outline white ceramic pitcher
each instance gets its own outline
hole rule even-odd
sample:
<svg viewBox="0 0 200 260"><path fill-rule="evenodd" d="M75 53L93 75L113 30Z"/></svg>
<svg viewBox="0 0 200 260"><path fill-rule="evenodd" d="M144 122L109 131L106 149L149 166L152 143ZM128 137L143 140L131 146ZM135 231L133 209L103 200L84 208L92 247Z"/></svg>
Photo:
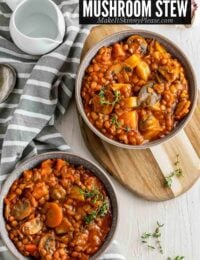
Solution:
<svg viewBox="0 0 200 260"><path fill-rule="evenodd" d="M11 36L13 40L18 47L25 52L29 54L36 55L41 55L49 52L57 47L63 40L65 32L65 24L64 17L62 13L56 4L51 0L5 0L13 12L10 22L10 30Z"/></svg>

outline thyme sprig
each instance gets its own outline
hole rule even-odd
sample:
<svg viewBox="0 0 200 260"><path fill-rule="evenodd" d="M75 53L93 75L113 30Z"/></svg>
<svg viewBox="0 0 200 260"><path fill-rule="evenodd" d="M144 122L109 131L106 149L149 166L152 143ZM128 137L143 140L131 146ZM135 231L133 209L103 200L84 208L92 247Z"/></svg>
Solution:
<svg viewBox="0 0 200 260"><path fill-rule="evenodd" d="M98 209L85 216L84 220L86 224L90 224L93 221L98 217L103 217L108 213L109 209L109 201L107 200L106 199Z"/></svg>
<svg viewBox="0 0 200 260"><path fill-rule="evenodd" d="M176 155L176 160L174 164L175 168L173 172L168 176L165 179L165 186L170 187L172 186L173 181L173 177L178 177L179 179L182 175L183 177L183 171L180 166L180 163L179 154Z"/></svg>
<svg viewBox="0 0 200 260"><path fill-rule="evenodd" d="M85 216L84 220L86 224L88 224L94 220L97 216L97 215L96 211L93 211L93 212Z"/></svg>
<svg viewBox="0 0 200 260"><path fill-rule="evenodd" d="M97 200L101 199L101 200L103 199L103 195L100 193L98 189L94 188L91 190L84 190L80 188L80 192L87 200L87 198L91 198L93 199L92 202L95 203L96 203Z"/></svg>
<svg viewBox="0 0 200 260"><path fill-rule="evenodd" d="M118 120L116 116L113 116L111 119L111 123L117 127L115 128L119 128L121 126L121 122Z"/></svg>
<svg viewBox="0 0 200 260"><path fill-rule="evenodd" d="M97 216L102 217L103 217L108 213L109 209L109 203L107 199L106 202L105 200L99 209L98 208Z"/></svg>
<svg viewBox="0 0 200 260"><path fill-rule="evenodd" d="M117 129L119 128L123 130L128 133L133 130L133 129L126 125L125 127L120 126L123 124L117 119L116 115L115 115L111 118L111 122L113 126L114 125Z"/></svg>
<svg viewBox="0 0 200 260"><path fill-rule="evenodd" d="M157 222L157 227L154 232L153 235L153 236L156 240L157 246L160 253L163 254L163 250L161 242L159 238L161 237L161 228L165 225L163 224L159 224L161 223Z"/></svg>
<svg viewBox="0 0 200 260"><path fill-rule="evenodd" d="M125 126L124 130L127 132L130 132L132 130L129 126Z"/></svg>
<svg viewBox="0 0 200 260"><path fill-rule="evenodd" d="M102 105L111 105L113 106L120 101L120 97L121 97L120 91L116 90L114 92L114 98L113 102L111 102L108 100L106 100L105 93L105 87L104 87L102 88L101 89L99 93L100 101L101 106Z"/></svg>
<svg viewBox="0 0 200 260"><path fill-rule="evenodd" d="M182 260L186 257L182 256L177 256L173 259L170 257L167 258L167 260Z"/></svg>
<svg viewBox="0 0 200 260"><path fill-rule="evenodd" d="M157 248L161 254L163 254L163 250L162 245L160 240L161 234L161 228L165 225L163 224L159 224L161 223L157 222L157 226L154 232L152 233L148 233L146 232L142 234L141 238L141 242L144 244L146 244L147 248L154 250L157 246ZM156 246L151 245L149 242L150 237L151 238L156 240L155 241Z"/></svg>

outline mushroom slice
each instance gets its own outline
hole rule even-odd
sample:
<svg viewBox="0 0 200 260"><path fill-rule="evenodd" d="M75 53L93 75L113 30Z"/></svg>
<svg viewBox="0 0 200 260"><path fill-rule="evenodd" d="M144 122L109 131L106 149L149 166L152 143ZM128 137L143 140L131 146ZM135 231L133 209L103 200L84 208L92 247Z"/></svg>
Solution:
<svg viewBox="0 0 200 260"><path fill-rule="evenodd" d="M66 191L61 185L57 185L51 189L50 194L51 198L55 200L65 199L66 195Z"/></svg>
<svg viewBox="0 0 200 260"><path fill-rule="evenodd" d="M132 36L128 38L127 43L129 46L133 47L133 43L134 44L136 45L134 49L137 50L135 49L139 49L139 52L142 54L146 54L148 45L145 39L142 37L138 35L132 35Z"/></svg>
<svg viewBox="0 0 200 260"><path fill-rule="evenodd" d="M41 222L40 218L36 217L38 218L35 218L23 224L22 228L22 232L27 235L32 235L38 233L42 228L42 220Z"/></svg>
<svg viewBox="0 0 200 260"><path fill-rule="evenodd" d="M51 255L55 252L56 248L56 244L54 235L50 234L45 234L47 235L44 235L41 239L39 243L39 247L38 248L41 255L43 256L44 252Z"/></svg>
<svg viewBox="0 0 200 260"><path fill-rule="evenodd" d="M148 84L142 87L138 95L138 105L140 105L144 107L150 107L155 105L160 99L160 95L159 95L154 91L153 87L154 83L153 82L149 82Z"/></svg>
<svg viewBox="0 0 200 260"><path fill-rule="evenodd" d="M160 66L158 70L162 77L168 82L172 82L176 80L179 76L180 72L180 68L179 68L178 64L171 62L172 63L165 65L167 66Z"/></svg>
<svg viewBox="0 0 200 260"><path fill-rule="evenodd" d="M30 215L32 211L32 209L30 201L28 199L25 199L21 200L17 201L17 202L14 206L12 210L12 217L13 215L16 220L22 220Z"/></svg>

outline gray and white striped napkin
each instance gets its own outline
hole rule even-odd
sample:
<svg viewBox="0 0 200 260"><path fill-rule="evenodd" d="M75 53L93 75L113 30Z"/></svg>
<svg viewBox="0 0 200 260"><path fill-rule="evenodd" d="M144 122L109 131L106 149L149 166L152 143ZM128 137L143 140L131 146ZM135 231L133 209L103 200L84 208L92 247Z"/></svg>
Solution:
<svg viewBox="0 0 200 260"><path fill-rule="evenodd" d="M58 133L54 126L55 119L60 115L64 114L67 108L74 89L74 81L79 63L82 49L85 40L90 31L90 27L79 25L78 4L78 0L53 0L58 4L64 15L66 24L66 33L63 43L56 49L50 53L41 57L28 55L19 50L13 43L10 37L9 28L9 23L11 11L4 1L0 0L0 63L7 63L13 66L17 72L18 78L16 87L5 102L0 104L0 156L1 160L0 167L0 183L2 183L15 167L18 162L34 155L47 151L56 150L67 151L71 149L65 142L60 133ZM125 259L118 251L116 243L113 243L108 251L101 259ZM0 260L11 260L15 259L7 250L0 240Z"/></svg>

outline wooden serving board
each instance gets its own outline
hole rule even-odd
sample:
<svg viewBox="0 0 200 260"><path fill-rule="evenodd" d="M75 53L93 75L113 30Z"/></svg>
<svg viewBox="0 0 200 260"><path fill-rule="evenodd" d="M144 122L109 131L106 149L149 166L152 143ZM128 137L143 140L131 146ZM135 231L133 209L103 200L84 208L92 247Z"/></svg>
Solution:
<svg viewBox="0 0 200 260"><path fill-rule="evenodd" d="M197 181L200 176L200 98L199 96L197 107L192 119L184 130L180 134L164 144L145 150L129 150L116 147L103 141L98 137L86 126L84 122L80 119L82 133L88 148L100 164L113 176L121 183L136 194L148 200L161 201L174 198L184 193ZM102 39L106 36L112 33L127 29L127 26L117 25L105 26L94 27L86 41L83 51L83 55L98 41ZM183 170L184 176L179 178L173 178L173 182L171 188L165 186L165 177L169 175L174 169L174 163L178 153L180 157L180 165Z"/></svg>

